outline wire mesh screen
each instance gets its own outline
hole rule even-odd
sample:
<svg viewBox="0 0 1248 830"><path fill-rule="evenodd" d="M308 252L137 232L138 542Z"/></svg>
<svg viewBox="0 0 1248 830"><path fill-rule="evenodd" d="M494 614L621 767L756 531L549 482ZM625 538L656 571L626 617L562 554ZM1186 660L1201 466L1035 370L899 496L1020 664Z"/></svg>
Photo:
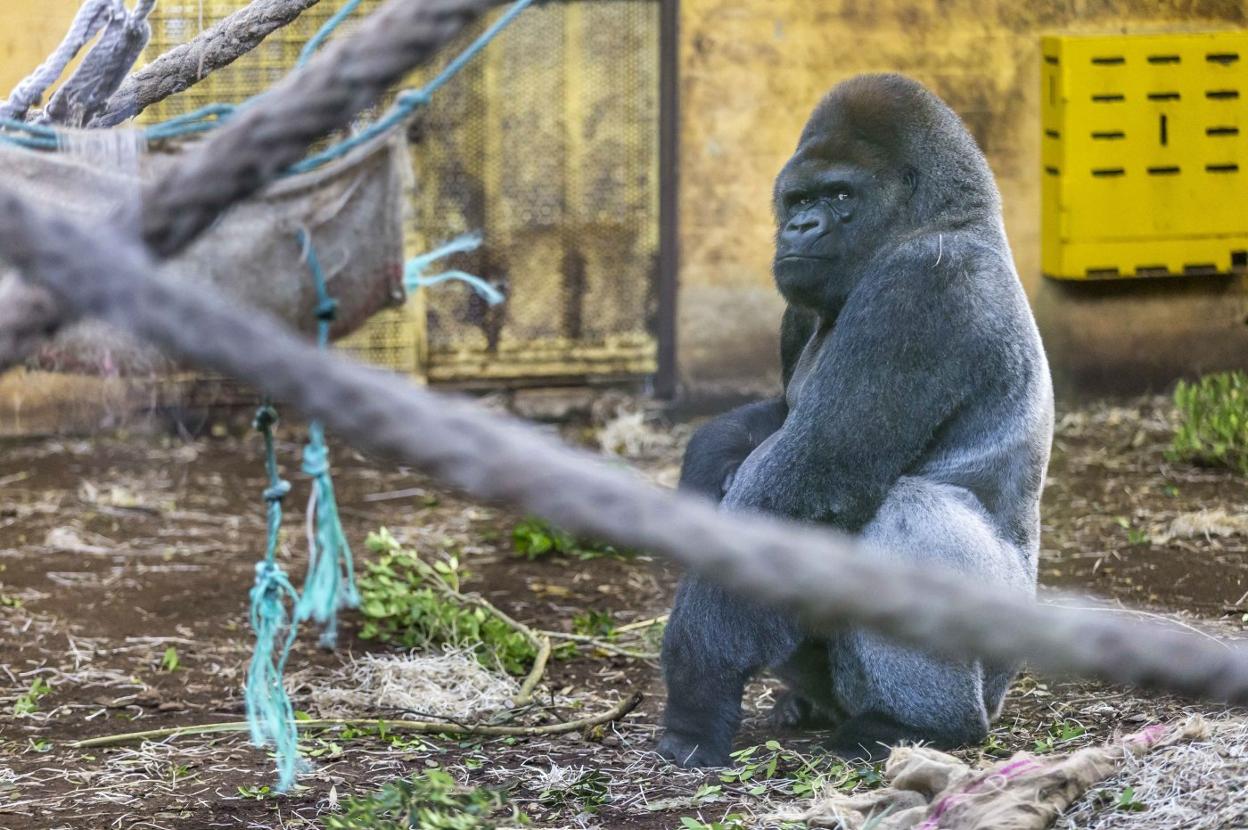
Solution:
<svg viewBox="0 0 1248 830"><path fill-rule="evenodd" d="M429 374L432 379L455 380L644 374L654 371L658 248L659 3L642 0L548 4L528 11L459 79L440 93L411 132L418 179L417 226L430 243L466 230L482 229L486 245L455 263L501 286L509 299L493 309L463 289L428 295Z"/></svg>
<svg viewBox="0 0 1248 830"><path fill-rule="evenodd" d="M342 345L376 364L442 381L491 383L647 374L655 370L658 256L659 3L655 0L583 0L532 7L437 96L409 130L416 181L409 246L417 253L466 231L481 231L486 242L479 251L454 258L446 265L477 274L503 288L507 302L492 308L462 285L440 285L398 311L384 312ZM215 102L238 102L267 88L291 70L303 45L340 4L325 2L314 7L235 64L154 108L146 117L158 121ZM152 16L151 57L186 40L241 7L243 0L207 0L178 3L163 1ZM374 10L379 0L365 0L359 14ZM439 67L410 80L415 86Z"/></svg>

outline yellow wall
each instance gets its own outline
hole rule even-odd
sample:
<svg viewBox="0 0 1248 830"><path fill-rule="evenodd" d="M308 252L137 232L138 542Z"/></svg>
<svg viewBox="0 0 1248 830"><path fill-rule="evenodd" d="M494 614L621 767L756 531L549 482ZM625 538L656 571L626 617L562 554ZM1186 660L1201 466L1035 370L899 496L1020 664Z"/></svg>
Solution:
<svg viewBox="0 0 1248 830"><path fill-rule="evenodd" d="M772 179L794 147L802 124L822 93L844 77L866 71L902 71L926 83L960 113L988 155L1002 191L1007 225L1021 276L1035 303L1059 382L1076 377L1115 378L1126 368L1138 378L1164 378L1177 371L1248 361L1248 286L1225 279L1151 286L1055 287L1040 276L1039 46L1041 33L1056 31L1110 32L1248 25L1248 3L1235 0L682 0L681 366L685 386L704 392L767 376L774 383L776 327L781 305L771 284L769 266L773 228L768 206ZM1209 333L1211 315L1225 331Z"/></svg>
<svg viewBox="0 0 1248 830"><path fill-rule="evenodd" d="M3 0L0 4L0 98L6 98L13 87L42 61L59 43L80 4L75 0Z"/></svg>

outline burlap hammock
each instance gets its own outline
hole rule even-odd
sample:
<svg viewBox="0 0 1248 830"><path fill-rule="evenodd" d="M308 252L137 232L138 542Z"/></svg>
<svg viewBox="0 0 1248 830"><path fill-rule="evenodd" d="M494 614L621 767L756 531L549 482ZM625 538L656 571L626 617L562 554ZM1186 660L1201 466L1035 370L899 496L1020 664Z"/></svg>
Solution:
<svg viewBox="0 0 1248 830"><path fill-rule="evenodd" d="M404 258L403 227L411 167L402 131L396 129L312 171L282 178L233 208L180 255L162 264L162 273L170 279L212 287L235 302L272 314L290 325L311 332L315 327L316 291L297 232L307 231L323 268L330 293L339 303L334 336L350 333L378 311L402 302ZM176 162L179 151L151 152L139 151L135 134L123 130L74 132L88 149L101 133L111 134L110 142L135 141L132 163L117 164L117 152L46 152L0 143L0 177L20 194L77 220L115 218L120 210L138 213L138 193ZM156 350L99 322L89 321L66 328L31 357L27 368L105 376L138 377L162 374L173 368L172 362ZM16 277L0 270L0 281Z"/></svg>

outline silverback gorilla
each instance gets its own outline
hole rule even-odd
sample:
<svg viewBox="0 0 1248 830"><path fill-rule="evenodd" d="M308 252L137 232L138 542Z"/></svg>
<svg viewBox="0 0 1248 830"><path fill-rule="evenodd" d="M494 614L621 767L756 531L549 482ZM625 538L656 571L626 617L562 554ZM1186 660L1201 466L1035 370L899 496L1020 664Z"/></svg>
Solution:
<svg viewBox="0 0 1248 830"><path fill-rule="evenodd" d="M680 487L721 500L721 510L769 512L858 534L872 554L958 569L971 579L1034 594L1039 527L1039 501L1052 438L1053 408L1048 364L1005 237L999 197L989 166L959 117L920 84L897 74L857 76L836 86L815 110L774 189L777 235L773 275L788 305L781 326L784 396L733 410L702 427L688 444ZM982 741L1018 667L941 659L854 627L814 635L790 615L733 596L709 581L689 574L679 588L662 649L668 699L659 753L684 766L725 766L739 722L743 685L756 673L770 669L787 683L771 716L777 726L822 723L833 727L830 749L847 757L872 757L901 740L950 747Z"/></svg>

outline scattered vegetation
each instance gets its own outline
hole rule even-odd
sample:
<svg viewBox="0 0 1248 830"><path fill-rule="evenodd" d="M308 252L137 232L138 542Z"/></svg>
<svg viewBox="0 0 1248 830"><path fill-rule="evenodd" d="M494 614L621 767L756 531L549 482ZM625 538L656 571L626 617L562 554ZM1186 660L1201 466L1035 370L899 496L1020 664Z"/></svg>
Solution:
<svg viewBox="0 0 1248 830"><path fill-rule="evenodd" d="M14 715L19 716L29 715L38 711L40 699L52 691L52 687L42 677L36 677L27 692L17 698L12 710Z"/></svg>
<svg viewBox="0 0 1248 830"><path fill-rule="evenodd" d="M526 825L528 818L515 809L506 807L505 794L483 788L461 789L450 774L440 769L432 769L423 773L388 783L375 792L365 796L346 800L342 812L325 818L325 830L407 830L412 827L427 830L473 830L496 827L500 822L509 826Z"/></svg>
<svg viewBox="0 0 1248 830"><path fill-rule="evenodd" d="M565 787L554 787L544 790L538 798L543 806L554 809L564 809L571 806L586 814L594 815L608 800L610 779L605 773L597 770L589 770L582 774L573 782Z"/></svg>
<svg viewBox="0 0 1248 830"><path fill-rule="evenodd" d="M720 781L726 784L745 785L750 795L759 795L768 789L763 782L783 780L782 792L797 797L807 797L835 790L846 792L879 787L883 781L880 769L876 765L847 763L834 756L807 756L784 748L776 741L772 740L762 745L750 747L732 753L735 767L719 774Z"/></svg>
<svg viewBox="0 0 1248 830"><path fill-rule="evenodd" d="M1180 421L1171 445L1171 457L1191 460L1201 464L1230 467L1248 476L1248 374L1238 371L1206 375L1194 383L1179 382L1175 390L1174 401L1179 411Z"/></svg>
<svg viewBox="0 0 1248 830"><path fill-rule="evenodd" d="M177 650L173 646L169 646L165 650L161 660L161 669L166 672L171 673L176 672L180 666L180 659Z"/></svg>
<svg viewBox="0 0 1248 830"><path fill-rule="evenodd" d="M1049 727L1046 734L1034 741L1033 749L1036 753L1041 754L1050 752L1081 737L1086 733L1086 729L1081 725L1073 721L1059 721Z"/></svg>
<svg viewBox="0 0 1248 830"><path fill-rule="evenodd" d="M632 551L620 549L605 543L589 540L579 539L539 518L529 517L520 522L513 531L512 538L517 555L531 561L555 554L559 554L583 560L589 560L606 557L627 558L633 555Z"/></svg>
<svg viewBox="0 0 1248 830"><path fill-rule="evenodd" d="M473 650L484 666L500 666L511 674L522 674L537 655L535 646L524 632L480 602L473 602L459 592L466 574L455 555L431 563L423 561L417 552L402 547L385 528L369 535L366 545L381 558L367 564L358 581L364 625L360 637L412 648L426 649L446 644Z"/></svg>

